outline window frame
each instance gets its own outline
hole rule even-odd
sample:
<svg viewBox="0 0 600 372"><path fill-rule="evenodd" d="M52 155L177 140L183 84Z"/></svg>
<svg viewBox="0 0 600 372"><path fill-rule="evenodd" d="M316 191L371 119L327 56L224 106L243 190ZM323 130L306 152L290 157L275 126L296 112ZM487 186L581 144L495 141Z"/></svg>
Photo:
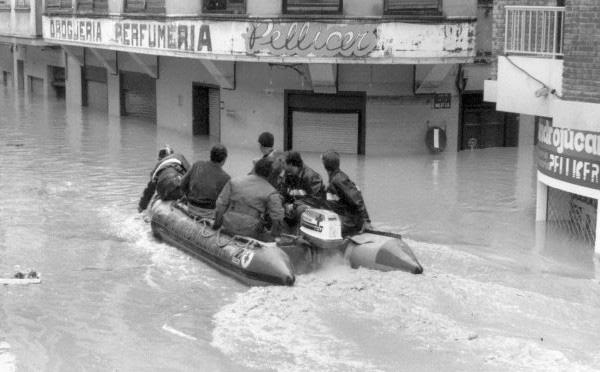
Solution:
<svg viewBox="0 0 600 372"><path fill-rule="evenodd" d="M437 0L437 8L408 8L402 9L394 8L390 9L390 3L394 0L384 0L384 4L383 11L384 15L403 15L407 14L416 15L428 15L434 13L437 15L442 15L443 9L443 0Z"/></svg>
<svg viewBox="0 0 600 372"><path fill-rule="evenodd" d="M45 8L46 8L46 12L57 12L66 13L71 12L75 9L74 8L73 0L55 0L58 5L54 6L49 5L49 1L46 1ZM68 3L68 6L65 5Z"/></svg>
<svg viewBox="0 0 600 372"><path fill-rule="evenodd" d="M297 0L282 0L282 13L286 15L291 15L314 14L319 14L334 15L343 13L343 0L337 0L338 6L337 10L318 10L316 9L312 10L302 9L299 4L297 9L292 8L290 11L289 7L291 2L301 2ZM324 4L323 8L327 7ZM333 0L328 2L334 2ZM294 6L294 4L291 5Z"/></svg>
<svg viewBox="0 0 600 372"><path fill-rule="evenodd" d="M241 6L230 9L229 4L230 0L223 0L226 4L225 9L208 9L207 6L210 0L203 0L202 5L202 12L206 14L233 14L237 15L242 14L246 14L247 10L247 0L241 0Z"/></svg>
<svg viewBox="0 0 600 372"><path fill-rule="evenodd" d="M90 0L87 2L82 4L80 0L78 0L77 4L77 8L78 12L82 12L87 13L87 12L94 13L108 13L108 0ZM99 7L97 3L102 3L103 5Z"/></svg>
<svg viewBox="0 0 600 372"><path fill-rule="evenodd" d="M165 0L162 0L162 7L148 7L149 2L152 2L152 0L138 0L143 1L144 5L143 8L138 9L136 8L132 9L127 6L129 0L123 0L123 13L131 13L138 14L143 13L160 14L164 14L166 11Z"/></svg>

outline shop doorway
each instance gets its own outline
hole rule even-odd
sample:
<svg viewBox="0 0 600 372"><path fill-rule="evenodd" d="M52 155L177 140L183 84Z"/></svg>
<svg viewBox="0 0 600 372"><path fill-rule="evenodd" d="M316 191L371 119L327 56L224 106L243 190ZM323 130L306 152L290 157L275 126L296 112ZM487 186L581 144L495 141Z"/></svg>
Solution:
<svg viewBox="0 0 600 372"><path fill-rule="evenodd" d="M17 63L17 89L22 91L25 87L24 63L24 61L22 60L18 60Z"/></svg>
<svg viewBox="0 0 600 372"><path fill-rule="evenodd" d="M156 80L148 75L142 73L125 71L120 71L121 111L121 115L133 116L147 119L156 123Z"/></svg>
<svg viewBox="0 0 600 372"><path fill-rule="evenodd" d="M193 135L198 136L210 136L214 137L218 140L220 140L220 88L198 84L193 84L192 90L193 88L192 97L193 101L192 108L192 121L193 119L192 127Z"/></svg>
<svg viewBox="0 0 600 372"><path fill-rule="evenodd" d="M48 75L50 79L50 84L55 95L55 97L63 99L65 98L65 68L57 66L48 66Z"/></svg>
<svg viewBox="0 0 600 372"><path fill-rule="evenodd" d="M286 122L284 128L284 150L291 150L313 152L322 152L333 148L340 153L355 154L365 154L365 123L366 95L362 93L314 94L310 92L295 92L286 92Z"/></svg>
<svg viewBox="0 0 600 372"><path fill-rule="evenodd" d="M41 78L33 76L28 76L28 84L29 94L32 96L43 95L44 93L44 80Z"/></svg>
<svg viewBox="0 0 600 372"><path fill-rule="evenodd" d="M494 147L513 147L518 145L518 115L496 111L495 104L483 101L483 93L462 94L460 143L460 150Z"/></svg>
<svg viewBox="0 0 600 372"><path fill-rule="evenodd" d="M98 111L108 112L108 98L107 75L106 69L102 67L92 66L85 66L83 77L84 75L82 95L83 106L86 106Z"/></svg>

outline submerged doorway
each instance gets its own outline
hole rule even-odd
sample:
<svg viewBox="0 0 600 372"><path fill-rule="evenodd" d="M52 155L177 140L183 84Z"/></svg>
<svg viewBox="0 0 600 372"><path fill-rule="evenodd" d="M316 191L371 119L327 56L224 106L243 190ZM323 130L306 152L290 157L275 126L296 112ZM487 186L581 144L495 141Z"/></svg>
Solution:
<svg viewBox="0 0 600 372"><path fill-rule="evenodd" d="M192 119L193 123L192 131L194 136L211 136L220 141L220 89L215 87L197 84L193 84L192 107L193 115Z"/></svg>
<svg viewBox="0 0 600 372"><path fill-rule="evenodd" d="M483 101L483 93L467 93L462 95L460 143L460 150L495 147L513 147L518 145L518 115L515 114L496 111L495 104Z"/></svg>

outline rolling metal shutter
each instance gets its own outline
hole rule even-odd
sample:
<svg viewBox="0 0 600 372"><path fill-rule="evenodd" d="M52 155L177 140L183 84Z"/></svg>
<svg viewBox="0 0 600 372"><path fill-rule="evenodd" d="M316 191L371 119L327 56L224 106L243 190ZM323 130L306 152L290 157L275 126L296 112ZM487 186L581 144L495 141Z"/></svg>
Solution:
<svg viewBox="0 0 600 372"><path fill-rule="evenodd" d="M359 117L359 113L331 113L302 111L294 110L292 113L292 149L297 151L318 152L323 152L329 149L333 149L340 153L357 154L358 148L358 137Z"/></svg>
<svg viewBox="0 0 600 372"><path fill-rule="evenodd" d="M99 111L108 112L108 97L107 76L107 72L105 68L94 66L85 66L86 104L89 107Z"/></svg>
<svg viewBox="0 0 600 372"><path fill-rule="evenodd" d="M156 121L156 84L154 79L145 74L132 72L121 72L122 76L121 84L124 115L136 116Z"/></svg>
<svg viewBox="0 0 600 372"><path fill-rule="evenodd" d="M208 90L209 114L209 134L214 137L218 140L220 140L220 89L210 88Z"/></svg>

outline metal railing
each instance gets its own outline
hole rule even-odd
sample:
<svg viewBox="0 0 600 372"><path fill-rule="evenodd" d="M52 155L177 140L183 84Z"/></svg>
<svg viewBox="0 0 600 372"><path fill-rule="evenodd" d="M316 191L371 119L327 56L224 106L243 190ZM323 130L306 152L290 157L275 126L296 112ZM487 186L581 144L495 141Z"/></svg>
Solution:
<svg viewBox="0 0 600 372"><path fill-rule="evenodd" d="M506 6L505 34L505 42L504 49L505 53L557 57L563 57L564 7L554 7Z"/></svg>

